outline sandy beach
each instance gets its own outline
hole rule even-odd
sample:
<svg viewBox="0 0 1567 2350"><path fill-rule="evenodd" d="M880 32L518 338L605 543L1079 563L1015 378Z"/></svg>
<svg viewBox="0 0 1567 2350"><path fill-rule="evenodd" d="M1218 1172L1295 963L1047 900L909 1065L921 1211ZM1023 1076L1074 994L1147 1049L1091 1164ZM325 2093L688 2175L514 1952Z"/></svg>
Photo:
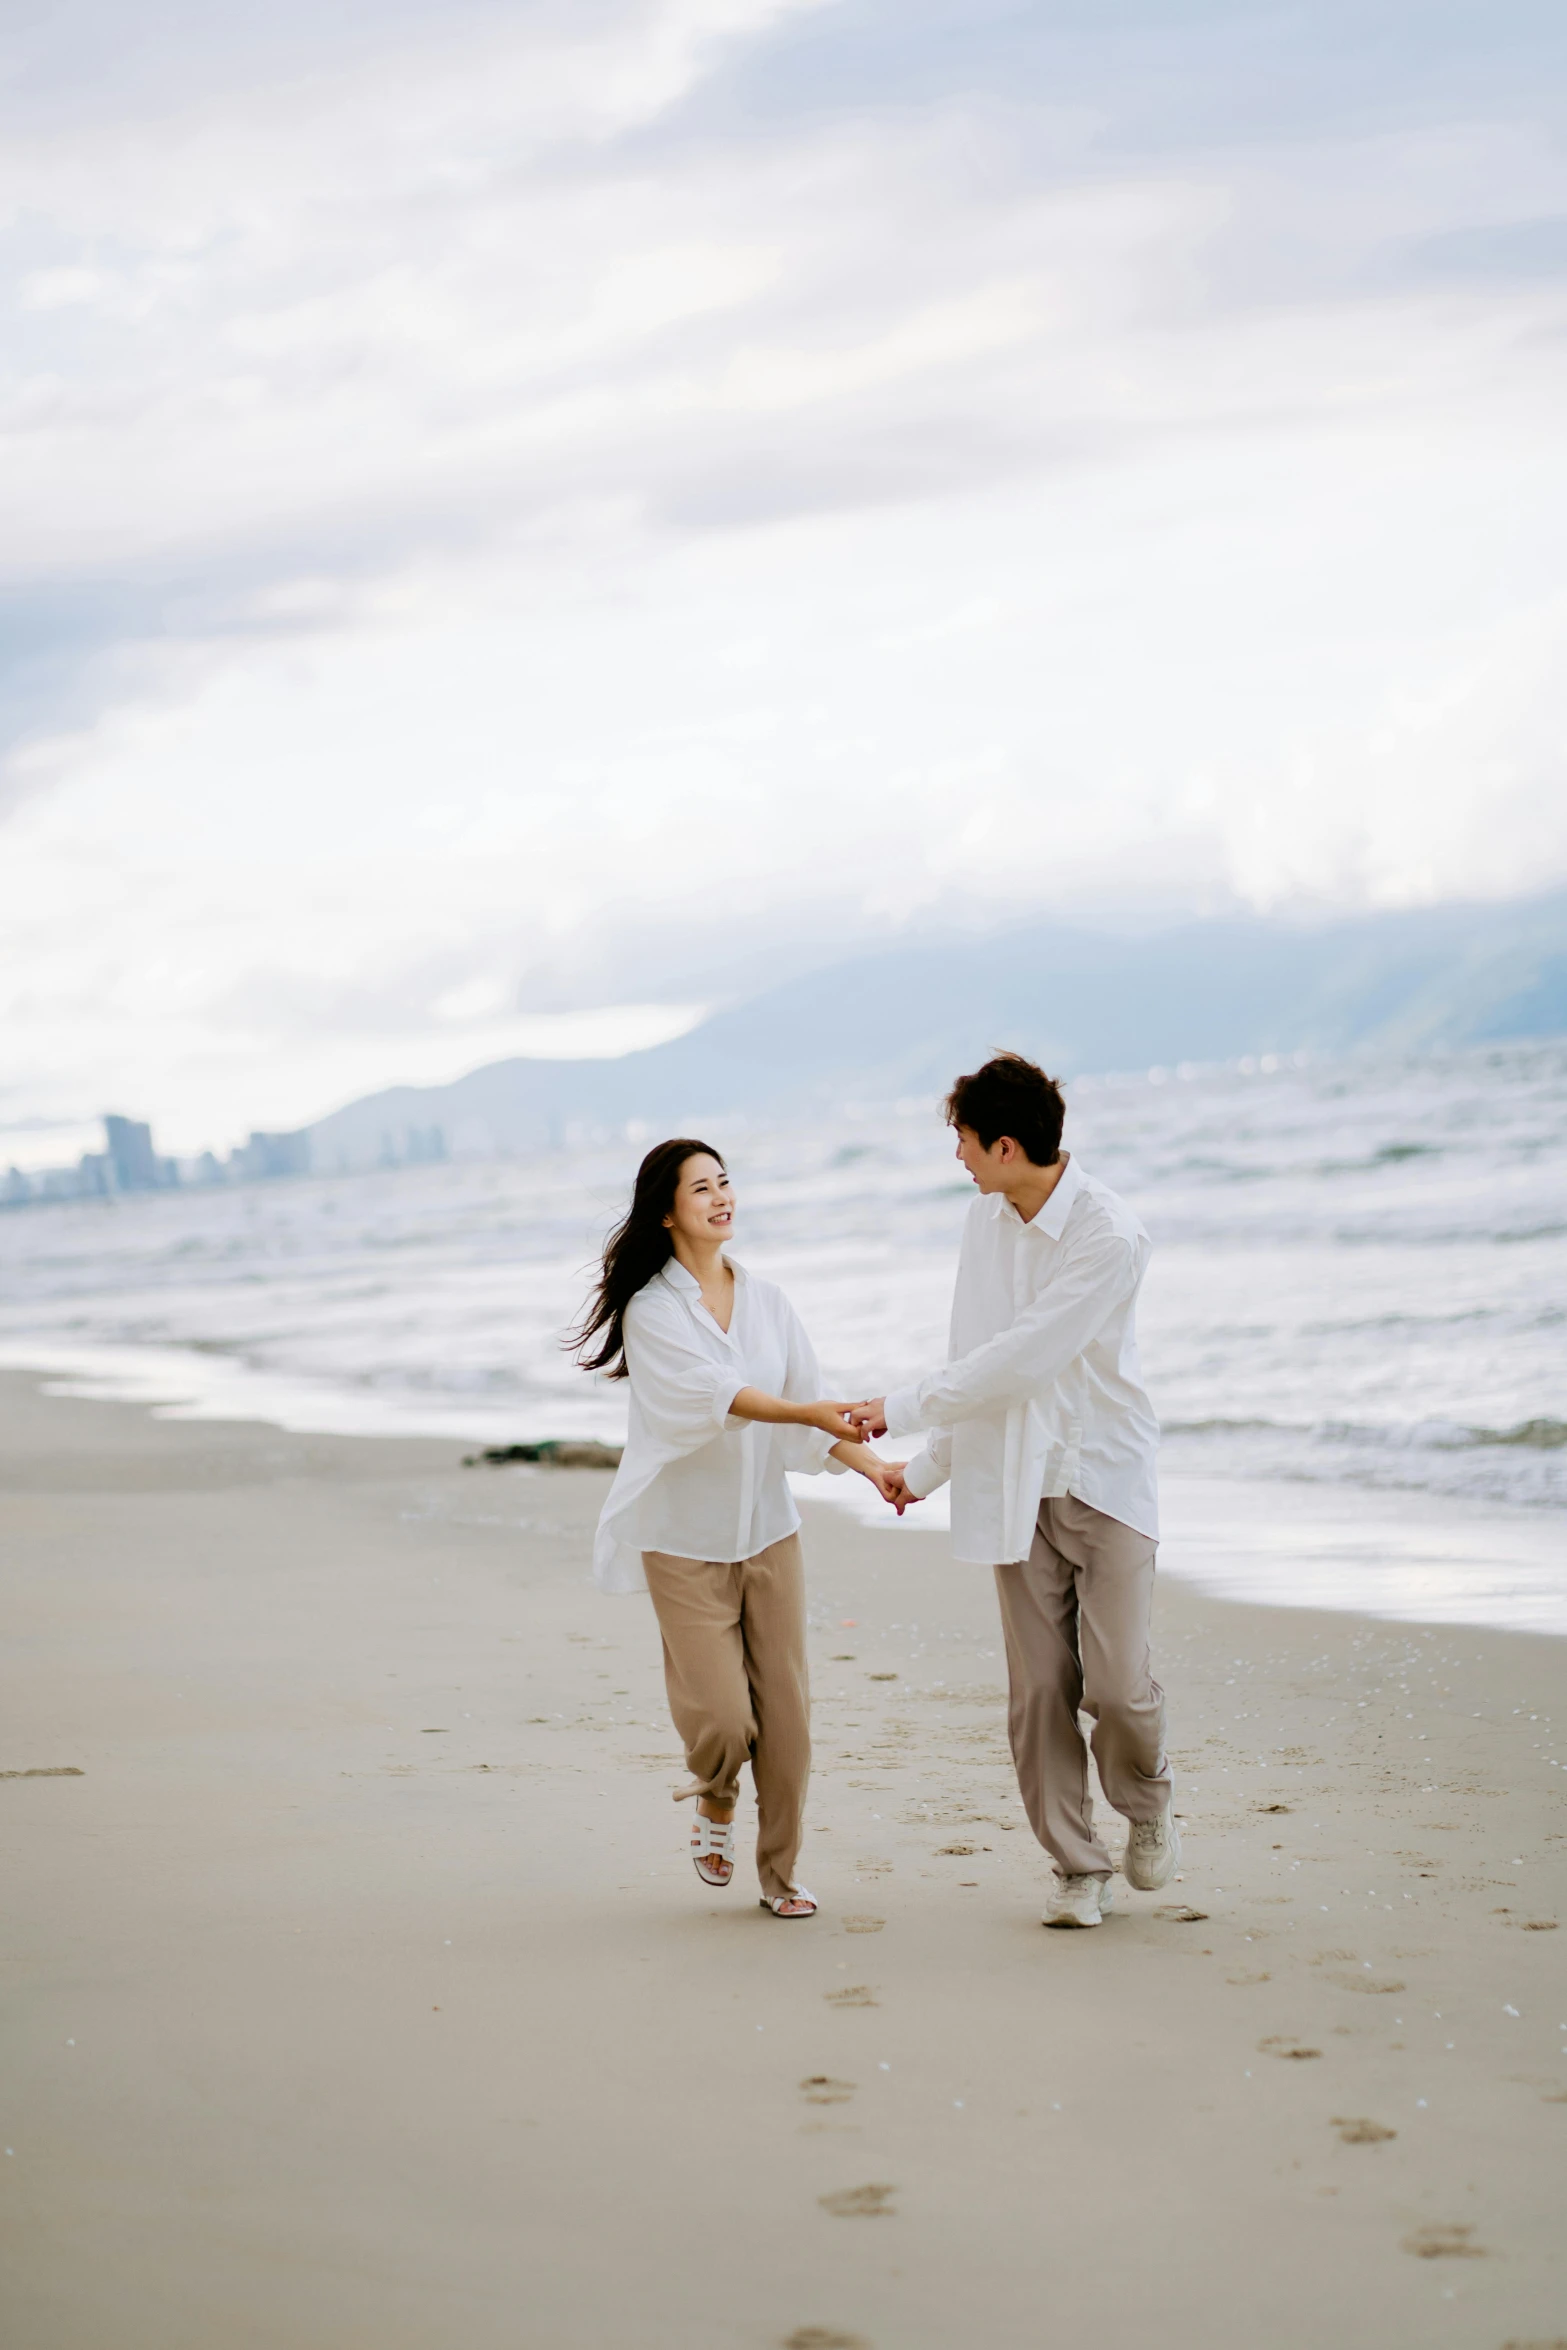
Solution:
<svg viewBox="0 0 1567 2350"><path fill-rule="evenodd" d="M600 1599L584 1580L601 1474L462 1468L456 1443L289 1436L265 1425L161 1421L135 1406L53 1399L13 1372L0 1378L0 1504L8 1632L0 1797L5 1849L4 2340L25 2350L910 2350L1156 2341L1179 2350L1313 2350L1324 2342L1489 2350L1567 2340L1560 2211L1567 2124L1567 1769L1551 1723L1567 1695L1567 1643L1545 1637L1226 1603L1168 1579L1156 1616L1187 1842L1182 1881L1080 1936L1040 1929L1047 1866L1028 1834L1007 1760L993 1589L915 1524L873 1535L826 1507L808 1514L818 1748L807 1871L821 1917L785 1926L758 1910L748 1862L720 1895L690 1870L649 1602Z"/></svg>

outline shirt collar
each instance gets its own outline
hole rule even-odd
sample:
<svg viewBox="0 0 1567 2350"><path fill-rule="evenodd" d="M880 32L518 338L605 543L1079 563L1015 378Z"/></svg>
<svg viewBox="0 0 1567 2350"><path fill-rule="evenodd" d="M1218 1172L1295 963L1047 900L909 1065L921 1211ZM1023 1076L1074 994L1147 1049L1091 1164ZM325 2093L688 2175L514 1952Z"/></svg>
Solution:
<svg viewBox="0 0 1567 2350"><path fill-rule="evenodd" d="M1042 1235L1056 1241L1060 1239L1073 1203L1082 1186L1082 1178L1075 1156L1067 1154L1065 1167L1049 1197L1034 1218L1025 1223L1010 1202L1005 1203L1007 1212L1025 1233Z"/></svg>
<svg viewBox="0 0 1567 2350"><path fill-rule="evenodd" d="M691 1300L700 1299L700 1286L695 1277L677 1258L671 1256L661 1270L664 1278L671 1286ZM743 1284L745 1277L743 1266L725 1254L724 1261L734 1274L738 1284Z"/></svg>

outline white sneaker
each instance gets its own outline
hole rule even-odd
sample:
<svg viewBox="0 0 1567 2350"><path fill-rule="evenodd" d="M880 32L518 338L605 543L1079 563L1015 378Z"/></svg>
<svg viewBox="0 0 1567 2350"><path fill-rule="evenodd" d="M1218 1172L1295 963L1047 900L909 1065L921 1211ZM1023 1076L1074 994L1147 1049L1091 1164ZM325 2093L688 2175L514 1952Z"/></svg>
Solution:
<svg viewBox="0 0 1567 2350"><path fill-rule="evenodd" d="M1154 1820L1130 1823L1123 1865L1128 1884L1139 1890L1152 1891L1164 1888L1176 1873L1181 1860L1181 1844L1171 1805L1167 1804L1163 1812Z"/></svg>
<svg viewBox="0 0 1567 2350"><path fill-rule="evenodd" d="M1111 1880L1107 1877L1086 1874L1058 1875L1055 1889L1042 1922L1048 1927L1097 1927L1112 1905Z"/></svg>

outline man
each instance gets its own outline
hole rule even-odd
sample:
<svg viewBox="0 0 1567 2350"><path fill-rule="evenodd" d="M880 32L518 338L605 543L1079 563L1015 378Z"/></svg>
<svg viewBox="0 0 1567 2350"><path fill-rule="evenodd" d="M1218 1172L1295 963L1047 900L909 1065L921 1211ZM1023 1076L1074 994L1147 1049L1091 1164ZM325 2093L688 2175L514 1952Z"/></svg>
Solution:
<svg viewBox="0 0 1567 2350"><path fill-rule="evenodd" d="M946 1367L852 1411L869 1436L923 1430L926 1442L904 1469L905 1499L923 1498L951 1476L953 1548L959 1560L994 1565L1009 1667L1009 1735L1023 1800L1036 1836L1055 1861L1059 1877L1044 1923L1064 1927L1096 1927L1111 1906L1111 1858L1094 1831L1080 1710L1093 1718L1092 1748L1106 1798L1130 1822L1124 1869L1131 1886L1153 1891L1169 1883L1181 1858L1164 1737L1163 1691L1150 1672L1149 1625L1157 1540L1155 1456L1159 1429L1140 1379L1133 1314L1151 1246L1132 1210L1060 1149L1065 1107L1058 1086L1022 1056L1005 1052L956 1082L945 1106L961 1160L977 1187L961 1243Z"/></svg>

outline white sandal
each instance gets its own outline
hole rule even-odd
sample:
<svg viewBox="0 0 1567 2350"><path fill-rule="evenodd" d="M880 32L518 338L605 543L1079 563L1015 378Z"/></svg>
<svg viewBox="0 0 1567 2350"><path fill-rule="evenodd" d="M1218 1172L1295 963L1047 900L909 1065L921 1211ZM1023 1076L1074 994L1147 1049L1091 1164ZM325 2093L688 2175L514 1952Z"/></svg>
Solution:
<svg viewBox="0 0 1567 2350"><path fill-rule="evenodd" d="M720 1888L727 1886L733 1878L734 1819L720 1822L699 1811L694 1815L691 1842L691 1848L695 1869L705 1883ZM716 1873L711 1864L717 1860L728 1865L724 1874Z"/></svg>
<svg viewBox="0 0 1567 2350"><path fill-rule="evenodd" d="M816 1915L817 1905L816 1897L801 1884L785 1895L760 1897L759 1905L788 1922ZM810 1907L799 1911L791 1911L788 1905L796 1901L808 1903Z"/></svg>

